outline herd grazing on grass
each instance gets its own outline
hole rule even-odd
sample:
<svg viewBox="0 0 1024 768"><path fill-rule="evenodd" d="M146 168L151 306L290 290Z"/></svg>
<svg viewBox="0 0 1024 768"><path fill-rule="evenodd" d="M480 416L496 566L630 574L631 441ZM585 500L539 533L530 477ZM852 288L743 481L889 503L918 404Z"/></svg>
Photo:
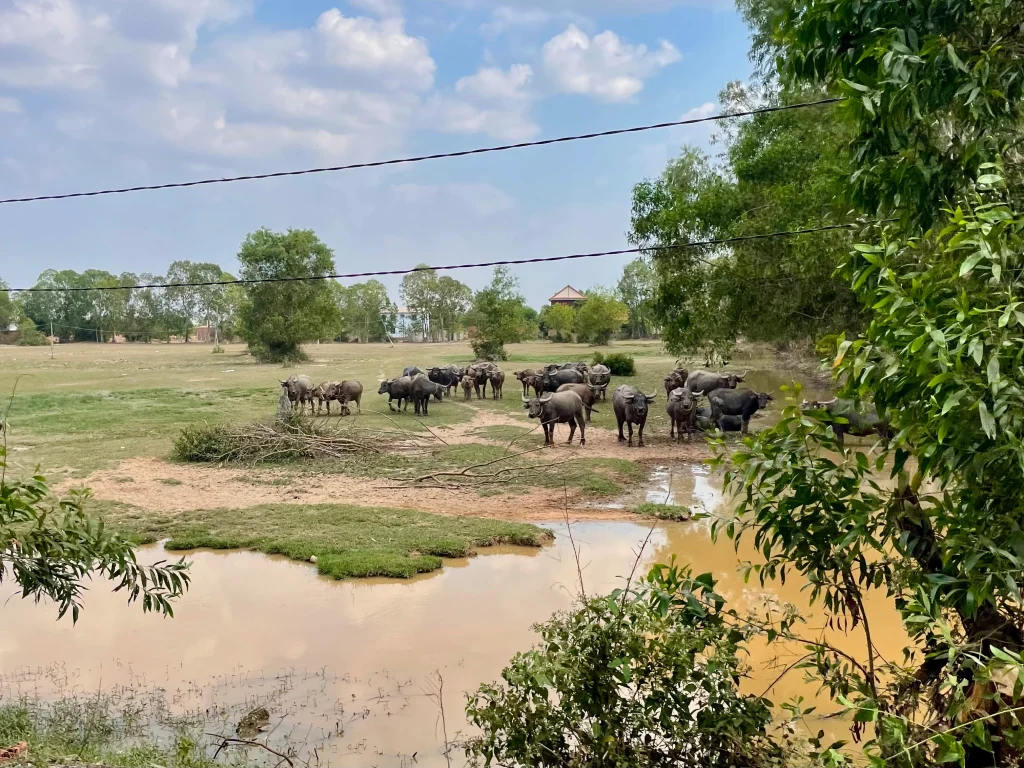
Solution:
<svg viewBox="0 0 1024 768"><path fill-rule="evenodd" d="M678 441L717 431L747 433L752 417L774 400L773 394L740 387L748 374L676 368L664 376L665 410L670 422L669 438ZM521 399L530 419L539 419L545 433L545 444L553 444L555 424L569 424L569 443L580 431L580 445L586 445L585 432L598 403L606 399L612 376L607 366L573 362L549 364L541 368L517 370L512 375L522 386ZM463 399L503 399L506 374L496 363L483 361L463 366L452 364L427 368L407 366L400 377L380 381L378 395L387 395L390 411L406 413L411 401L416 416L429 417L429 402L440 403L462 391ZM330 415L349 416L354 411L361 413L362 383L355 380L330 381L315 385L307 375L297 375L280 382L282 389L279 411L315 415ZM859 406L849 401L834 400L825 402L805 401L801 407L832 424L840 441L847 434L889 437L888 422L870 406ZM618 429L618 441L631 447L644 447L644 428L659 393L647 394L630 385L621 385L612 391L612 406Z"/></svg>

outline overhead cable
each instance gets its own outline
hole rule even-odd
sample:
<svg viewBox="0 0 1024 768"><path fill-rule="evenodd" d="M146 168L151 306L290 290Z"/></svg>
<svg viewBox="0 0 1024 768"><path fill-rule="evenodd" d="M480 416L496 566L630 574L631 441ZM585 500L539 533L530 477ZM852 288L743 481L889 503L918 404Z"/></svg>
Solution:
<svg viewBox="0 0 1024 768"><path fill-rule="evenodd" d="M449 152L343 165L271 172L266 173L127 187L27 197L0 199L0 204L8 204L58 200L191 187L216 184L318 174L423 162L427 161L485 154L643 132L673 127L684 126L837 103L845 99L839 98L829 98L810 102L766 107L729 113L598 132Z"/></svg>
<svg viewBox="0 0 1024 768"><path fill-rule="evenodd" d="M633 248L581 253L558 256L434 266L421 266L403 269L311 276L241 279L221 281L166 283L153 283L130 285L83 287L54 287L10 288L5 290L18 293L46 293L206 287L274 283L300 282L405 275L420 272L453 270L544 263L633 254L652 254L679 249L717 246L778 237L786 237L852 228L858 224L833 224L817 227L698 241L691 241L669 245L642 246Z"/></svg>

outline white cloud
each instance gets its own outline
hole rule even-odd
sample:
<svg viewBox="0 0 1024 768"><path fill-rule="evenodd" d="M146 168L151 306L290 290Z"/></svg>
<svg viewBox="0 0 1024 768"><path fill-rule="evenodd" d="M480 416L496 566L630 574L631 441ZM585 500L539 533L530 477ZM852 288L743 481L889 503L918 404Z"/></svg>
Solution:
<svg viewBox="0 0 1024 768"><path fill-rule="evenodd" d="M534 7L518 7L510 5L500 5L492 10L490 19L481 25L480 29L485 35L496 36L512 29L537 27L556 22L567 22L584 23L584 17L574 11L564 10L555 11Z"/></svg>
<svg viewBox="0 0 1024 768"><path fill-rule="evenodd" d="M22 108L20 103L18 100L11 97L0 97L0 113L15 114L22 113Z"/></svg>
<svg viewBox="0 0 1024 768"><path fill-rule="evenodd" d="M403 19L393 18L378 21L363 17L347 18L336 8L324 12L317 21L316 30L321 39L326 60L341 69L366 72L387 76L387 83L425 89L432 87L436 67L424 39L411 37L405 32Z"/></svg>
<svg viewBox="0 0 1024 768"><path fill-rule="evenodd" d="M517 64L510 67L507 72L497 68L489 67L481 68L476 74L464 77L458 80L455 87L458 93L485 99L507 99L512 100L526 98L525 88L531 81L533 74L532 67L526 64Z"/></svg>
<svg viewBox="0 0 1024 768"><path fill-rule="evenodd" d="M442 131L453 133L484 133L506 141L522 141L536 136L540 129L529 116L533 96L527 89L533 77L533 68L526 64L515 64L507 70L491 67L483 67L474 74L462 78L455 83L455 97L437 97L430 102L428 111L432 124Z"/></svg>
<svg viewBox="0 0 1024 768"><path fill-rule="evenodd" d="M521 141L531 139L539 133L539 128L529 116L528 104L484 106L465 100L440 97L433 100L427 105L426 114L429 124L444 132L453 133L483 133L505 141Z"/></svg>
<svg viewBox="0 0 1024 768"><path fill-rule="evenodd" d="M692 108L686 112L681 116L680 120L690 120L707 118L715 114L718 110L718 104L711 102L707 102L697 107Z"/></svg>
<svg viewBox="0 0 1024 768"><path fill-rule="evenodd" d="M614 32L605 31L592 38L571 23L564 32L545 43L542 53L544 65L549 77L556 87L563 92L589 95L604 101L622 101L630 99L643 89L645 80L661 69L682 59L679 52L670 42L662 41L656 50L648 50L646 46L624 43Z"/></svg>

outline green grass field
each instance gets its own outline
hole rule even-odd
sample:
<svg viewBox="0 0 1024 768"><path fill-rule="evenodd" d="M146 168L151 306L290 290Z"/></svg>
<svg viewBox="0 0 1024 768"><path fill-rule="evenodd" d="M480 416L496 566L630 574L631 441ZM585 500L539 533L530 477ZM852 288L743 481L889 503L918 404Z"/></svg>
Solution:
<svg viewBox="0 0 1024 768"><path fill-rule="evenodd" d="M292 368L256 364L241 345L229 346L227 354L213 355L208 344L78 344L58 345L51 360L49 348L0 347L0 392L12 396L8 439L13 465L28 469L38 464L46 473L79 477L127 458L143 456L168 457L172 438L185 425L265 419L273 418L280 390L278 380L294 373L306 373L315 381L358 379L364 384L363 414L355 417L361 426L424 431L424 424L435 430L469 421L477 408L516 416L523 414L519 384L511 376L513 370L547 362L591 359L596 349L583 345L536 342L510 346L510 359L502 365L508 374L503 400L462 400L461 395L432 407L429 416L418 420L411 413L394 413L387 408L387 398L376 394L380 379L400 375L403 366L470 362L472 351L463 343L388 345L329 344L309 347L311 362ZM661 391L661 379L674 362L655 342L617 343L614 350L636 355L639 376L614 382L635 384L648 391ZM614 428L610 402L599 406L593 423ZM665 420L660 408L653 408L649 432L656 434ZM496 428L484 438L498 441L519 436L505 428ZM540 430L523 438L523 445L542 445ZM524 429L535 427L524 419Z"/></svg>
<svg viewBox="0 0 1024 768"><path fill-rule="evenodd" d="M308 347L311 361L291 369L257 364L239 344L216 356L209 345L72 344L49 348L0 347L0 390L11 395L6 436L12 472L27 472L38 466L52 481L79 480L98 470L121 467L111 479L117 487L134 483L128 459L170 460L173 440L185 426L273 420L280 392L279 379L305 372L315 381L358 379L364 384L362 414L331 421L370 429L405 430L439 438L428 454L358 453L340 460L296 462L274 467L274 473L251 472L268 489L289 486L317 474L406 483L429 472L460 469L543 446L543 433L525 415L513 371L552 362L592 360L595 347L537 342L510 346L504 399L462 399L461 395L432 406L429 418L389 411L386 397L376 395L379 380L400 375L404 366L470 362L472 354L467 344L358 345L333 344ZM337 577L381 575L406 576L440 567L442 556L460 556L494 541L539 545L545 534L533 526L388 508L386 491L368 507L347 505L343 492L333 505L253 502L256 506L235 510L206 510L202 492L190 486L187 474L166 472L158 465L140 471L157 472L154 479L197 507L172 516L155 506L144 509L102 500L92 502L114 527L143 540L169 539L172 548L248 548L305 559L315 554L321 572ZM570 454L526 454L510 463L541 468L490 483L468 483L469 492L515 509L519 495L567 487L578 501L622 495L648 476L644 451L594 452L588 447ZM662 378L676 363L656 342L620 342L609 348L635 356L637 375L613 380L612 387L627 383L658 396L647 425L646 441L670 457ZM754 388L774 388L792 379L770 356L735 360L734 367L760 369L748 381ZM616 425L610 399L597 405L592 425L614 431ZM678 510L651 508L636 513L678 519ZM254 534L252 520L261 521Z"/></svg>
<svg viewBox="0 0 1024 768"><path fill-rule="evenodd" d="M552 537L547 531L533 525L463 517L445 517L406 510L335 505L276 504L229 510L203 510L171 516L160 516L127 505L105 504L101 506L105 520L142 544L167 539L167 550L220 549L248 549L308 561L315 556L319 573L337 578L382 576L404 578L439 569L444 557L467 557L476 549L501 544L540 546ZM254 531L253 520L259 520L258 532Z"/></svg>

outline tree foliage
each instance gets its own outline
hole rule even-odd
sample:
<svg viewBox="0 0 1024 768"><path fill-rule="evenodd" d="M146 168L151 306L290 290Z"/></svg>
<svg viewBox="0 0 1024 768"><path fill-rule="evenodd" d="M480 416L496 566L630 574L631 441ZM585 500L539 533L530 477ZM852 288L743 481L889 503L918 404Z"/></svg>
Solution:
<svg viewBox="0 0 1024 768"><path fill-rule="evenodd" d="M490 285L474 294L472 306L465 321L469 327L470 342L477 357L481 359L495 360L506 359L504 344L520 342L535 335L536 327L527 317L527 307L519 289L518 281L506 267L496 267Z"/></svg>
<svg viewBox="0 0 1024 768"><path fill-rule="evenodd" d="M673 565L655 567L642 589L593 599L536 627L542 642L533 651L518 654L503 672L503 684L485 685L469 697L467 714L482 735L467 742L467 754L475 764L524 767L570 766L597 768L607 766L781 766L782 749L769 738L770 709L761 698L741 695L737 689L742 673L738 656L750 634L735 614L725 611L710 573L695 578Z"/></svg>
<svg viewBox="0 0 1024 768"><path fill-rule="evenodd" d="M749 441L733 459L732 487L743 495L737 533L753 535L767 562L757 567L765 577L795 570L809 581L831 620L859 629L865 648L858 660L819 646L810 648L805 664L872 734L865 751L876 766L1017 765L1024 759L1024 665L1024 606L1021 599L1024 491L1024 351L1024 284L1024 227L1019 170L1023 6L1008 0L890 3L883 0L802 0L760 4L750 14L765 24L758 38L777 58L785 81L841 89L855 97L846 107L856 122L856 169L850 176L849 196L865 215L895 216L899 221L869 228L844 267L870 321L861 335L840 341L833 367L849 398L873 401L891 422L892 440L873 451L841 447L824 421L791 408L777 427ZM866 605L873 590L890 598L917 650L901 660L883 661L876 655Z"/></svg>
<svg viewBox="0 0 1024 768"><path fill-rule="evenodd" d="M628 307L607 292L591 289L587 294L587 298L576 311L576 319L575 328L580 339L595 345L607 345L614 334L618 333L629 320L630 315Z"/></svg>
<svg viewBox="0 0 1024 768"><path fill-rule="evenodd" d="M11 298L7 284L2 280L0 280L0 331L6 330L10 324L17 322L21 318L21 313L20 309Z"/></svg>
<svg viewBox="0 0 1024 768"><path fill-rule="evenodd" d="M543 307L538 318L545 330L555 332L555 340L573 340L576 326L576 310L573 306L564 304L551 304Z"/></svg>
<svg viewBox="0 0 1024 768"><path fill-rule="evenodd" d="M631 338L643 338L651 335L657 328L654 299L657 285L656 274L650 259L638 258L626 265L616 287L617 296L629 309L629 330Z"/></svg>
<svg viewBox="0 0 1024 768"><path fill-rule="evenodd" d="M254 356L265 362L295 361L303 358L300 344L320 338L334 338L340 326L340 315L333 290L327 280L295 280L284 282L246 284L239 312L241 332ZM333 252L310 230L290 230L285 233L276 233L265 228L246 236L238 255L243 280L258 280L285 278L320 277L333 273L335 269Z"/></svg>
<svg viewBox="0 0 1024 768"><path fill-rule="evenodd" d="M27 481L10 481L7 477L6 447L0 444L0 584L11 577L23 597L39 601L45 598L53 601L61 618L69 611L74 622L79 616L86 579L100 577L113 583L115 591L124 591L129 603L141 599L143 610L173 615L172 602L186 591L189 583L188 566L183 562L147 566L139 565L129 542L107 531L101 521L87 516L83 506L89 494L77 494L59 501L51 496L44 477L38 475Z"/></svg>
<svg viewBox="0 0 1024 768"><path fill-rule="evenodd" d="M372 279L365 282L346 287L335 284L335 299L340 309L343 334L358 339L361 343L379 342L384 341L395 332L397 307L390 299L385 285L378 280Z"/></svg>
<svg viewBox="0 0 1024 768"><path fill-rule="evenodd" d="M131 340L168 339L171 335L184 337L200 323L208 323L224 337L234 336L236 311L242 289L232 286L204 286L154 289L26 293L19 297L23 312L35 324L48 333L52 324L54 334L63 340L102 341L117 333ZM36 288L93 288L173 282L221 282L234 279L215 264L179 260L170 265L167 276L126 272L116 276L103 270L86 270L81 273L70 270L46 270L37 279Z"/></svg>
<svg viewBox="0 0 1024 768"><path fill-rule="evenodd" d="M463 320L472 300L472 290L466 285L448 276L438 276L436 271L424 269L405 276L401 282L400 297L407 308L418 310L427 321L428 328L413 328L419 334L428 336L432 341L442 341L453 340L456 334L463 326ZM420 268L427 266L421 263Z"/></svg>
<svg viewBox="0 0 1024 768"><path fill-rule="evenodd" d="M721 138L725 150L716 161L694 148L686 148L657 180L640 182L634 189L631 241L642 246L669 246L696 240L723 239L827 225L847 218L841 204L845 179L852 170L847 147L854 130L841 112L819 108L766 113L738 121ZM832 232L753 240L715 248L682 248L652 253L658 281L653 306L663 325L665 342L672 351L727 350L739 336L766 342L808 341L826 334L859 329L863 321L860 307L846 282L835 274L851 245L849 232ZM764 104L786 104L821 97L822 90L796 85L780 93L732 84L720 95L726 110L744 110Z"/></svg>

